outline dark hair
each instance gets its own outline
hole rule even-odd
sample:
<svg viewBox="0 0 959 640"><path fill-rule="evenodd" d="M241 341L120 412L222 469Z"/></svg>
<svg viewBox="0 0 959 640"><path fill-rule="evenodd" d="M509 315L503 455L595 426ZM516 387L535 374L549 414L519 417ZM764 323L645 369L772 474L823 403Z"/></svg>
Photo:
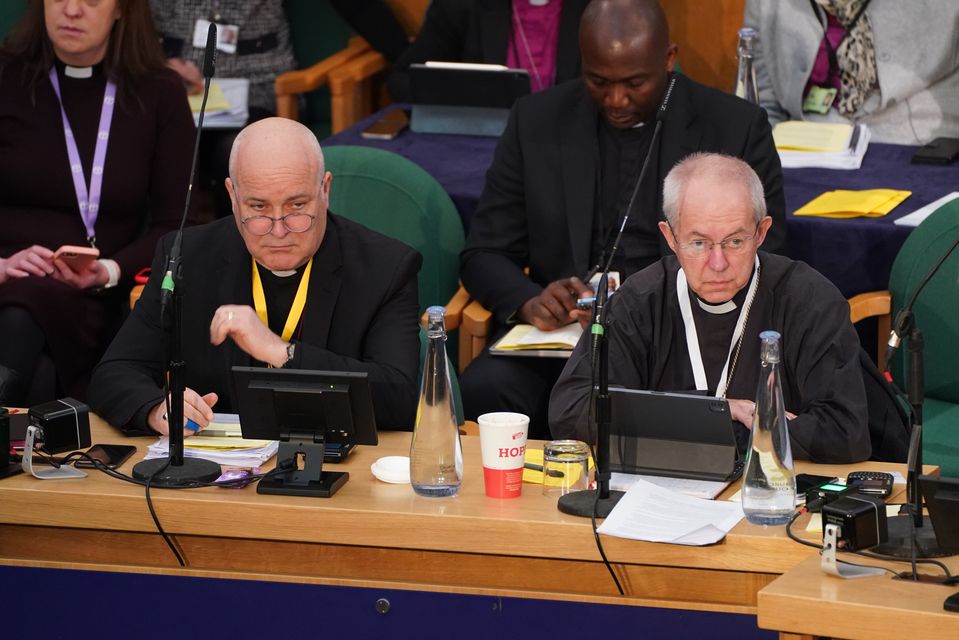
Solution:
<svg viewBox="0 0 959 640"><path fill-rule="evenodd" d="M116 83L120 102L129 105L135 98L137 88L147 74L165 68L165 60L153 22L148 0L116 0L120 16L111 29L106 55L103 62L105 74ZM47 75L56 58L52 43L46 31L46 27L43 0L29 0L25 15L15 26L4 41L0 54L0 72L12 58L21 60L28 83L33 88Z"/></svg>

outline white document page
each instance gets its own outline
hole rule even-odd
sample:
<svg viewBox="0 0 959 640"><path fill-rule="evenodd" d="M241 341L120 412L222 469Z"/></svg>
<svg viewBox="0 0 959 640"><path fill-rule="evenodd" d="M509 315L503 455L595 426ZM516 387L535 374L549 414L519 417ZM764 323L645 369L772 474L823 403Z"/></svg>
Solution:
<svg viewBox="0 0 959 640"><path fill-rule="evenodd" d="M729 502L719 502L689 497L641 480L631 487L598 529L601 534L639 540L699 546L717 542L744 517L741 505Z"/></svg>

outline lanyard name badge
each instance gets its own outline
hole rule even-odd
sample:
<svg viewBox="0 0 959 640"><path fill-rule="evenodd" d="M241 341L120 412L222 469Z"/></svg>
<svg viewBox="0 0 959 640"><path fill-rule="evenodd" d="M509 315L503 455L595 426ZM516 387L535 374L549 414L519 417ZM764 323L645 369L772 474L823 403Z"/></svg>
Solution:
<svg viewBox="0 0 959 640"><path fill-rule="evenodd" d="M686 334L687 348L697 390L708 391L706 374L701 354L697 332L692 312L686 276L681 267L677 274L677 295ZM738 318L730 344L727 358L719 378L715 395L724 398L726 394L728 381L727 374L733 352L741 339L747 317L758 287L759 260L757 255L752 280Z"/></svg>
<svg viewBox="0 0 959 640"><path fill-rule="evenodd" d="M88 242L95 246L95 224L98 216L102 186L105 159L112 122L116 93L116 86L114 82L107 80L99 122L89 188L85 181L81 160L73 132L63 105L62 96L56 68L50 68L49 77L54 91L59 103L71 172L80 213L87 235Z"/></svg>
<svg viewBox="0 0 959 640"><path fill-rule="evenodd" d="M312 263L312 257L306 265L281 335L284 342L289 342L299 322L305 307ZM258 316L265 326L269 327L268 316L265 294L259 274L256 261L252 259L252 278L254 307Z"/></svg>

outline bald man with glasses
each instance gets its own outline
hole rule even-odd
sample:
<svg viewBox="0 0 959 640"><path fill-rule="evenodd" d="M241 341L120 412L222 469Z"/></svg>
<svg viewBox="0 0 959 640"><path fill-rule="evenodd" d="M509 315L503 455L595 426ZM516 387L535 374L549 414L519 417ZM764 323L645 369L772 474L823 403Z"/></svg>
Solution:
<svg viewBox="0 0 959 640"><path fill-rule="evenodd" d="M665 220L658 223L660 232L674 253L630 277L609 301L606 332L609 358L609 383L629 388L680 392L694 390L727 399L741 447L748 441L760 368L760 332L773 329L782 335L782 382L793 456L821 463L846 463L868 459L872 451L858 336L850 322L848 305L835 286L806 264L759 251L774 221L767 214L762 182L752 168L742 160L719 154L697 153L681 161L666 176L663 192ZM588 417L592 370L588 334L584 334L551 393L549 412L552 437L596 440Z"/></svg>
<svg viewBox="0 0 959 640"><path fill-rule="evenodd" d="M417 275L423 259L416 250L327 211L332 177L325 169L322 152L314 135L303 125L287 119L269 118L250 125L237 136L232 149L227 187L235 217L184 230L182 275L176 287L183 292L183 351L186 362L184 417L203 428L212 420L213 412L235 412L236 403L230 383L231 366L264 366L368 373L378 427L411 429L415 413L419 345ZM162 239L143 295L95 370L90 387L90 402L99 415L130 434L168 433L162 386L165 336L160 324L159 288L173 236Z"/></svg>

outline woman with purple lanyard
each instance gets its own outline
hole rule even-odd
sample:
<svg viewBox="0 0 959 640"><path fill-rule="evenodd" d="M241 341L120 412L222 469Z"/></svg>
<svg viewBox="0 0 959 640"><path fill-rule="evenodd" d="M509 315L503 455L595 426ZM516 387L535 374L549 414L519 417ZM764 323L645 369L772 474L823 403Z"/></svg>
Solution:
<svg viewBox="0 0 959 640"><path fill-rule="evenodd" d="M89 374L118 327L126 295L139 268L149 265L156 242L163 233L177 227L185 198L195 128L181 80L165 66L146 0L31 0L26 14L0 48L0 405L22 405L69 395L83 400ZM68 245L98 250L97 260L55 259L56 249ZM57 379L42 376L44 358L51 358Z"/></svg>

